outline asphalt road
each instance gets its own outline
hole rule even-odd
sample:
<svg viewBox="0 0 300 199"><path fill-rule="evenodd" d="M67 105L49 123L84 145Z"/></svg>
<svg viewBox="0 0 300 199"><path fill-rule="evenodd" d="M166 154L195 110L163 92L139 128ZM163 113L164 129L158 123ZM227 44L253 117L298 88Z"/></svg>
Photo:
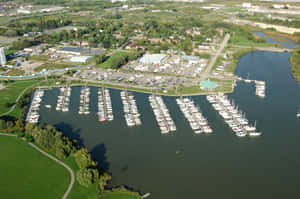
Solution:
<svg viewBox="0 0 300 199"><path fill-rule="evenodd" d="M202 80L204 80L210 76L210 74L212 67L216 64L214 63L218 60L217 59L220 55L226 46L228 42L229 38L230 40L230 35L228 34L226 34L224 38L223 42L222 42L220 47L214 56L211 60L208 66L205 70L200 78Z"/></svg>

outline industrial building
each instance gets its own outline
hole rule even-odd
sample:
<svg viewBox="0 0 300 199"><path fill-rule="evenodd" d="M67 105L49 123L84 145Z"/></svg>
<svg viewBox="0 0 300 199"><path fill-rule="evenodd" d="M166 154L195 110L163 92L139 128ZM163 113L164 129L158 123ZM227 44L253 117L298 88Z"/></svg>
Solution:
<svg viewBox="0 0 300 199"><path fill-rule="evenodd" d="M146 54L141 58L139 60L140 63L149 64L160 64L166 59L167 55L163 54Z"/></svg>
<svg viewBox="0 0 300 199"><path fill-rule="evenodd" d="M92 59L92 57L90 56L75 56L71 57L70 61L73 62L85 63Z"/></svg>
<svg viewBox="0 0 300 199"><path fill-rule="evenodd" d="M62 54L70 55L81 56L91 56L103 54L105 51L106 50L102 50L94 48L87 48L71 47L63 47L58 50L55 52Z"/></svg>
<svg viewBox="0 0 300 199"><path fill-rule="evenodd" d="M0 65L3 66L7 63L5 52L5 49L4 48L0 48Z"/></svg>

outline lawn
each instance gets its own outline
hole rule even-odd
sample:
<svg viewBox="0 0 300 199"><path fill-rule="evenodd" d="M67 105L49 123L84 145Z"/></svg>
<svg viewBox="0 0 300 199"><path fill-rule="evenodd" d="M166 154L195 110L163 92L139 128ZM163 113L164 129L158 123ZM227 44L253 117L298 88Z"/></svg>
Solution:
<svg viewBox="0 0 300 199"><path fill-rule="evenodd" d="M1 162L0 167L0 188L1 198L11 198L34 199L60 199L66 191L70 181L70 177L67 170L52 160L42 155L42 154L31 147L25 142L14 137L1 136L0 139Z"/></svg>
<svg viewBox="0 0 300 199"><path fill-rule="evenodd" d="M42 80L38 79L34 79L32 80L16 81L11 83L7 83L6 88L0 90L0 114L7 112L15 101L20 93L27 87L37 83L38 82ZM18 111L16 111L14 116L18 117L20 112ZM7 103L10 103L10 106L7 106Z"/></svg>
<svg viewBox="0 0 300 199"><path fill-rule="evenodd" d="M130 55L134 55L137 53L133 52L127 52L123 51L120 51L113 53L110 57L106 59L106 61L100 64L96 65L96 67L104 68L108 69L109 68L113 68L113 63L112 65L113 60L120 56L125 57L132 56Z"/></svg>

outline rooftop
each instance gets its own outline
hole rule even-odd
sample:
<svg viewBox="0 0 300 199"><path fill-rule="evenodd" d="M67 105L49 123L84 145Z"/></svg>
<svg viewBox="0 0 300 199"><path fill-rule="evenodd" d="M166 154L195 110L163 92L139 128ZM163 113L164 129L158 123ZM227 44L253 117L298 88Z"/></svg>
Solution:
<svg viewBox="0 0 300 199"><path fill-rule="evenodd" d="M163 54L145 54L141 59L140 57L139 62L144 63L160 63L164 60L162 59L165 59L167 55Z"/></svg>

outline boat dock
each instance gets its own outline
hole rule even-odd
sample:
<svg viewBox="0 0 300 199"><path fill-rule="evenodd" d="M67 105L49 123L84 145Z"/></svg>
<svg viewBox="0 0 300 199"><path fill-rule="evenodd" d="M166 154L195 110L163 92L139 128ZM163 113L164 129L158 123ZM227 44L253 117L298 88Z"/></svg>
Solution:
<svg viewBox="0 0 300 199"><path fill-rule="evenodd" d="M218 94L220 95L209 95L206 97L208 101L212 104L213 107L220 115L225 121L225 122L232 130L234 132L236 136L241 137L245 137L246 135L251 136L259 136L263 133L259 132L256 132L256 124L254 125L250 125L247 118L245 116L238 108L232 103L230 101L227 97L227 96L223 94Z"/></svg>
<svg viewBox="0 0 300 199"><path fill-rule="evenodd" d="M71 87L61 87L60 89L60 93L58 97L56 109L58 111L66 112L69 111L69 107L71 92Z"/></svg>
<svg viewBox="0 0 300 199"><path fill-rule="evenodd" d="M166 106L161 96L154 95L150 95L149 98L150 104L152 108L156 119L160 128L162 134L165 134L174 131L176 131L176 127L174 122L171 117L169 111Z"/></svg>
<svg viewBox="0 0 300 199"><path fill-rule="evenodd" d="M256 87L256 95L262 98L266 97L265 96L266 88L265 82L263 81L256 81L258 80L255 81Z"/></svg>
<svg viewBox="0 0 300 199"><path fill-rule="evenodd" d="M98 89L98 113L97 113L99 118L99 122L111 121L114 119L113 114L111 100L109 90L102 87Z"/></svg>
<svg viewBox="0 0 300 199"><path fill-rule="evenodd" d="M81 89L80 98L80 102L78 114L84 114L86 115L90 113L89 109L90 95L90 88L86 86Z"/></svg>
<svg viewBox="0 0 300 199"><path fill-rule="evenodd" d="M38 123L39 119L40 116L38 112L40 108L40 104L44 95L44 91L39 89L34 92L33 98L30 105L25 121L31 123L35 124Z"/></svg>
<svg viewBox="0 0 300 199"><path fill-rule="evenodd" d="M185 117L188 121L191 127L194 131L196 134L207 133L211 133L213 132L211 128L208 124L207 120L202 114L198 106L197 108L194 103L191 99L187 98L177 98L176 101Z"/></svg>
<svg viewBox="0 0 300 199"><path fill-rule="evenodd" d="M137 108L136 101L132 93L127 91L121 91L120 93L123 105L125 119L127 124L127 126L134 126L141 125L142 123L140 117L140 115Z"/></svg>
<svg viewBox="0 0 300 199"><path fill-rule="evenodd" d="M244 79L240 77L239 76L238 80L245 81L247 83L255 82L253 83L255 83L256 91L256 95L259 97L264 98L266 94L266 85L265 81L254 80L248 79L250 78Z"/></svg>

